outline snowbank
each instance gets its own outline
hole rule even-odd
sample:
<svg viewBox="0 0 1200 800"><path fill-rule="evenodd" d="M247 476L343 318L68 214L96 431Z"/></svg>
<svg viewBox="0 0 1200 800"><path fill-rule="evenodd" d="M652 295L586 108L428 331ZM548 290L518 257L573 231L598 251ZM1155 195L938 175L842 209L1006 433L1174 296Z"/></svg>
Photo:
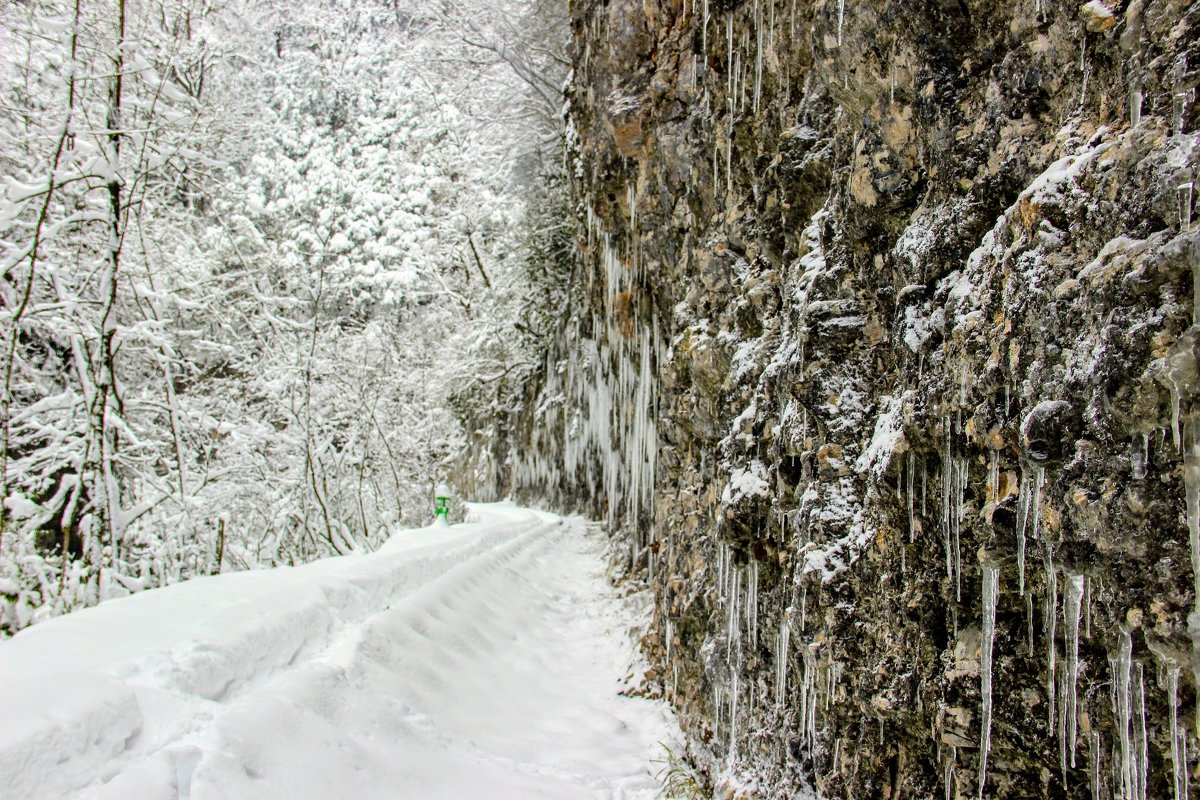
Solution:
<svg viewBox="0 0 1200 800"><path fill-rule="evenodd" d="M28 629L0 646L0 795L17 798L112 797L396 797L397 787L412 786L417 797L456 796L436 790L441 772L452 763L477 764L474 780L514 789L513 798L542 796L538 777L519 765L573 763L580 774L611 750L585 740L576 759L563 749L521 751L497 760L494 753L472 756L474 730L490 718L478 708L490 700L489 674L498 674L519 631L538 622L538 605L508 609L543 550L566 538L562 520L504 505L476 508L479 523L399 532L375 554L346 556L299 567L214 576L111 601ZM508 695L530 713L549 687L518 681ZM625 652L604 679L614 698L630 654ZM618 749L619 774L640 772ZM507 707L494 716L500 729L514 722ZM571 786L576 773L569 770L553 780ZM525 590L548 591L551 575ZM474 698L474 707L456 705L461 697ZM492 630L503 630L503 641L490 639ZM460 662L456 654L473 652L473 658Z"/></svg>

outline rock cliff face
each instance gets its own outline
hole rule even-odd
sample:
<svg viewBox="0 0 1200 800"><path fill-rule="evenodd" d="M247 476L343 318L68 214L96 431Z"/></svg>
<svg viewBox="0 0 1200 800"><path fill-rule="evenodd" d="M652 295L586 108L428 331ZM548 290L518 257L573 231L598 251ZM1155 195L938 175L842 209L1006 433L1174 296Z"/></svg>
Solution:
<svg viewBox="0 0 1200 800"><path fill-rule="evenodd" d="M696 742L696 754L721 796L886 798L969 797L1182 798L1200 755L1197 727L1200 435L1197 364L1200 228L1191 213L1200 145L1194 89L1200 80L1200 5L1174 0L1014 0L575 0L570 154L579 207L577 298L530 413L514 423L516 446L501 484L608 517L658 599L651 647L660 681Z"/></svg>

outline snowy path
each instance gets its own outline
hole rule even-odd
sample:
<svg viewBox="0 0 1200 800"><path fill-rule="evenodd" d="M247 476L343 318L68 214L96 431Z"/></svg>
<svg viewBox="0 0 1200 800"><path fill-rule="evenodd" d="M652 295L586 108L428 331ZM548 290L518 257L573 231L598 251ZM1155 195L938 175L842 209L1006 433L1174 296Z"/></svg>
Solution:
<svg viewBox="0 0 1200 800"><path fill-rule="evenodd" d="M677 732L663 705L617 695L633 654L626 632L629 612L604 581L600 541L582 523L501 505L476 507L477 524L400 532L378 553L327 560L301 567L206 578L126 598L36 626L0 645L0 798L195 798L417 798L421 800L653 798L652 758Z"/></svg>

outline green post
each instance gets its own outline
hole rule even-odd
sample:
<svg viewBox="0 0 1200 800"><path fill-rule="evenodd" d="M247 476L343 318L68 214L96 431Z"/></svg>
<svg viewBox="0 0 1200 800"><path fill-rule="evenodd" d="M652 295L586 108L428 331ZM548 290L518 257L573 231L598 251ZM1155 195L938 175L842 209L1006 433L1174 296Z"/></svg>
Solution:
<svg viewBox="0 0 1200 800"><path fill-rule="evenodd" d="M450 490L444 483L437 487L435 495L435 524L442 525L449 525Z"/></svg>

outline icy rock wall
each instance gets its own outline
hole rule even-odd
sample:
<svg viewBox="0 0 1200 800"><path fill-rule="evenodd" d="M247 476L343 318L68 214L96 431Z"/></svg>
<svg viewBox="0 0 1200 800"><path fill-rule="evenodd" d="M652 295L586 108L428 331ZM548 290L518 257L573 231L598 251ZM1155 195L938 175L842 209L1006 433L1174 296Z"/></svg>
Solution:
<svg viewBox="0 0 1200 800"><path fill-rule="evenodd" d="M515 490L607 517L654 588L656 670L722 797L935 797L1177 798L1198 790L1197 676L1200 671L1200 407L1197 365L1200 241L1196 172L1200 157L1200 4L1163 0L1069 2L962 0L575 0L569 146L579 214L577 305L564 313L563 335L503 465Z"/></svg>

